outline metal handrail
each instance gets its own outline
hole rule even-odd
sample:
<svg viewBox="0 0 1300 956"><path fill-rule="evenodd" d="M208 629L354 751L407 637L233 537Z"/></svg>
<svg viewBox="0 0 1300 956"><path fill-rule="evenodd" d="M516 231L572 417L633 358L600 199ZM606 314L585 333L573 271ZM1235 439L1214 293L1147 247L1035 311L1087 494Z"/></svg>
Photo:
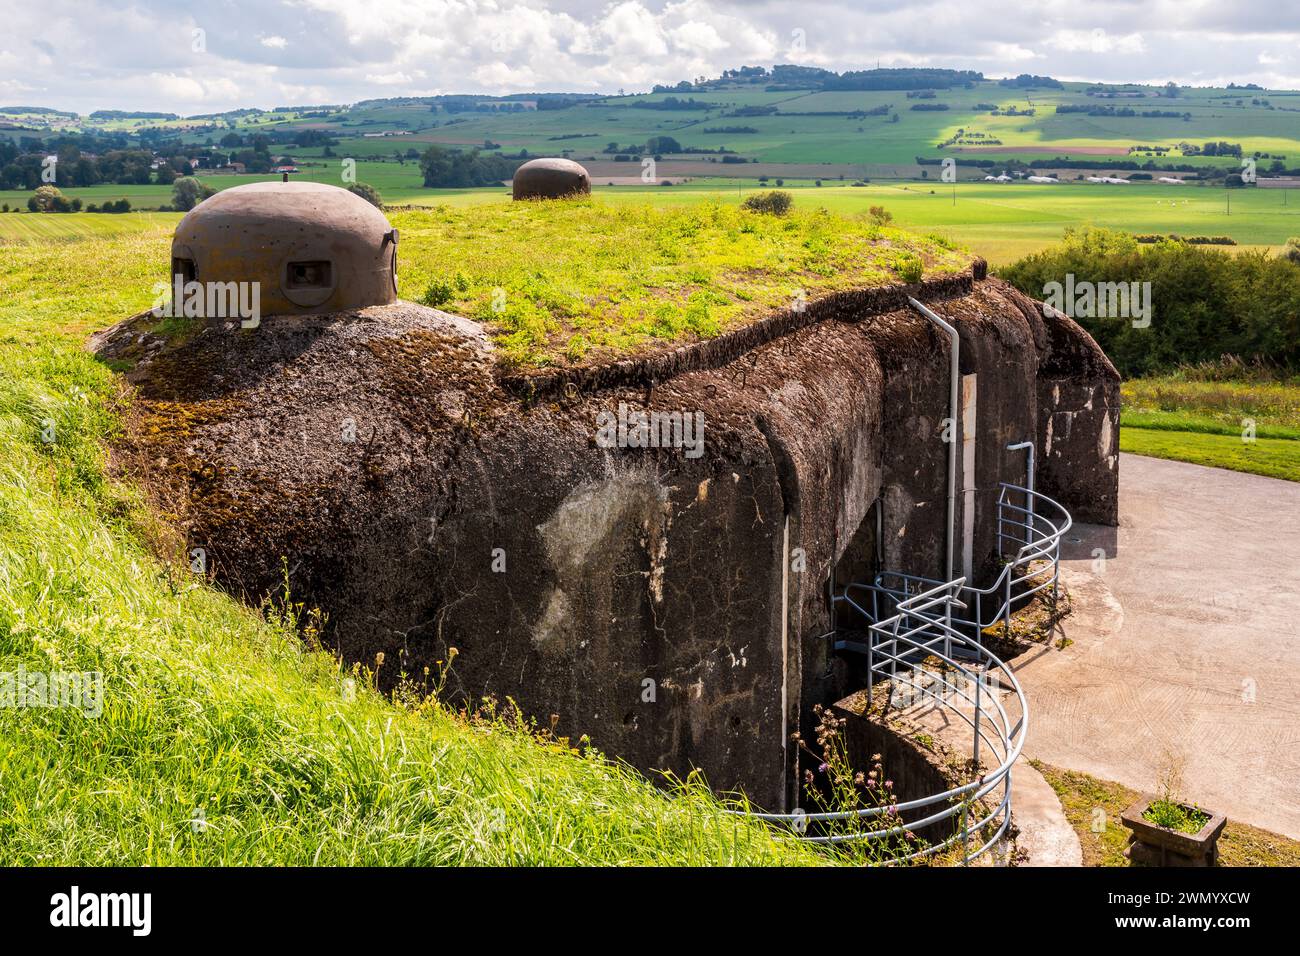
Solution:
<svg viewBox="0 0 1300 956"><path fill-rule="evenodd" d="M1060 541L1072 526L1072 519L1067 510L1052 499L1029 488L1004 482L1000 484L998 507L997 542L999 557L1006 561L996 581L983 589L964 584L958 597L965 608L974 610L972 614L955 618L978 641L983 631L1002 620L1009 631L1012 612L1017 604L1050 587L1055 598L1058 594ZM855 582L845 585L840 594L832 594L832 604L846 603L869 621L878 621L900 603L919 591L948 583L934 578L894 571L883 571L871 583ZM870 611L852 596L856 591L870 594ZM1007 543L1018 545L1015 552L1008 558ZM1017 504L1010 498L1023 495L1024 504ZM1033 563L1047 561L1046 567L1032 568Z"/></svg>
<svg viewBox="0 0 1300 956"><path fill-rule="evenodd" d="M1028 725L1028 710L1023 691L1011 669L999 658L944 620L960 602L955 596L966 584L962 577L901 601L894 616L871 626L871 639L867 645L850 646L846 641L843 649L861 650L868 655L869 693L878 677L891 681L891 698L900 687L921 692L922 698L939 704L971 726L974 736L973 753L978 764L981 743L993 753L997 766L967 782L932 795L891 805L844 811L751 814L757 818L790 826L806 841L829 844L903 837L906 833L961 815L961 822L952 834L941 841L897 858L899 862L921 859L963 842L963 863L968 862L996 843L1010 826L1011 768L1023 749ZM875 830L810 835L804 832L808 823L836 823L878 817L888 813L902 822ZM938 658L940 669L920 671L935 682L927 689L915 678L919 656ZM1000 787L1002 791L990 812L973 820L970 809ZM1006 690L1012 694L1020 716L1014 720L999 696ZM960 660L951 653L954 645L962 648L977 661ZM993 834L974 848L990 824L996 825Z"/></svg>
<svg viewBox="0 0 1300 956"><path fill-rule="evenodd" d="M978 589L961 577L945 582L899 572L882 571L872 584L851 583L831 593L832 617L841 602L854 609L869 622L866 642L836 639L834 649L865 654L869 705L878 680L889 681L891 701L901 687L916 690L968 724L972 731L971 755L978 775L973 780L933 795L888 806L844 811L750 814L758 818L794 828L803 840L820 843L889 839L961 815L956 831L940 842L899 858L899 862L921 859L962 842L964 864L986 851L1005 835L1011 818L1011 769L1023 749L1028 729L1028 704L1020 684L1007 664L982 645L983 631L1002 619L1009 633L1012 607L1049 587L1057 594L1061 537L1072 527L1072 518L1062 505L1030 488L1002 482L998 502L998 554L1006 562L995 582ZM828 824L879 817L886 813L903 822L876 830L806 834L808 823ZM1000 788L993 807L982 818L973 820L969 809ZM993 769L980 773L982 749L997 763ZM1001 697L1005 691L1018 717L1014 721ZM926 670L927 661L938 659L938 670ZM1017 546L1010 558L1004 547L1008 541ZM991 616L984 611L993 600L999 602ZM995 831L980 843L991 824ZM927 676L932 682L928 688L920 685Z"/></svg>

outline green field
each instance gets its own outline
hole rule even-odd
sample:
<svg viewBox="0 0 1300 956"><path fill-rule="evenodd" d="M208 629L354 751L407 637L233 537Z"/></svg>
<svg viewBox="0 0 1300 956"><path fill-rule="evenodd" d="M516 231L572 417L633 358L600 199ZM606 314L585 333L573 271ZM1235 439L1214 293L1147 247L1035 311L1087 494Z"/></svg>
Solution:
<svg viewBox="0 0 1300 956"><path fill-rule="evenodd" d="M1120 450L1125 452L1245 472L1300 482L1300 441L1259 438L1246 442L1239 436L1138 428L1127 426L1120 431Z"/></svg>
<svg viewBox="0 0 1300 956"><path fill-rule="evenodd" d="M949 186L914 182L860 187L825 185L819 188L804 180L785 184L794 193L796 209L823 208L846 215L864 214L873 205L882 205L892 213L898 226L924 233L936 233L988 259L994 265L1006 264L1059 240L1066 228L1091 224L1136 232L1228 235L1245 247L1281 248L1290 236L1300 235L1300 194L1288 197L1286 190L1232 189L1229 212L1227 190L1190 186L1064 184L1060 185L964 183ZM131 231L176 221L176 214L154 214L129 226L135 214L33 214L25 212L0 214L0 242L82 233ZM506 189L436 190L421 187L415 164L361 163L358 178L378 186L386 203L459 206L498 201ZM752 180L713 181L704 180L675 186L596 186L594 193L599 201L618 203L650 201L663 207L711 201L735 204L757 188ZM131 201L159 205L170 200L170 188L97 186L66 190L67 196L100 203L133 188L139 191ZM204 180L218 189L273 177L214 176ZM324 182L338 182L331 169L309 166L302 178ZM0 202L26 202L26 193L0 193Z"/></svg>
<svg viewBox="0 0 1300 956"><path fill-rule="evenodd" d="M1196 369L1165 376L1127 381L1122 386L1123 409L1120 442L1122 451L1300 481L1300 382L1275 381L1230 369L1237 379L1200 378Z"/></svg>
<svg viewBox="0 0 1300 956"><path fill-rule="evenodd" d="M657 135L671 135L688 149L727 149L755 162L896 168L899 175L915 175L917 155L1004 159L1099 158L1088 151L1109 148L1121 159L1131 146L1164 146L1172 160L1195 167L1236 165L1232 159L1180 154L1179 144L1222 140L1240 144L1246 156L1257 152L1300 160L1300 92L1184 88L1172 99L1155 87L1111 87L1105 92L1143 95L1108 99L1089 95L1090 84L1066 83L1060 88L1018 88L987 81L935 91L932 100L912 99L903 91L764 90L761 85L715 84L681 93L632 95L585 101L564 109L449 113L420 102L372 101L321 116L303 116L296 110L161 122L135 119L94 120L0 114L0 119L29 124L36 133L54 134L84 129L135 134L151 129L166 130L195 143L214 143L228 132L250 133L303 128L328 130L340 138L336 154L365 159L436 143L455 146L481 146L489 140L508 152L526 149L535 155L554 155L569 149L577 159L602 156L608 142L631 147ZM1131 108L1133 116L1057 113L1058 106ZM704 110L644 109L671 96L707 103ZM319 158L321 148L291 150L298 160ZM824 115L868 111L888 106L888 115ZM1033 115L993 115L988 106L1015 110ZM912 106L946 104L944 111L914 110ZM1141 116L1141 112L1174 112L1176 117ZM746 115L754 108L776 111L765 115Z"/></svg>
<svg viewBox="0 0 1300 956"><path fill-rule="evenodd" d="M964 130L963 143L976 141L972 133L998 141L997 150L947 147L949 156L979 158L1049 159L1082 148L1110 147L1123 153L1131 146L1224 140L1240 143L1246 152L1300 155L1300 133L1293 109L1300 108L1300 95L1290 91L1246 92L1217 89L1185 89L1172 100L1147 87L1147 97L1104 101L1086 96L1087 84L1066 83L1063 89L1015 89L989 81L937 92L933 101L909 99L905 91L765 91L754 86L608 98L560 110L493 113L434 114L423 104L390 105L338 114L326 120L299 121L346 136L340 155L370 156L390 154L395 148L432 142L471 147L490 140L509 152L523 148L540 155L571 148L576 159L598 156L609 141L629 146L656 135L672 135L686 148L727 149L762 163L818 163L913 167L917 155L940 155L940 146ZM1105 116L1055 112L1060 104L1113 105L1147 111L1187 113L1188 118ZM658 110L636 105L664 100L671 95L712 104L711 110ZM872 110L884 106L899 117L807 115ZM1201 156L1183 157L1175 151L1178 161L1194 166L1224 164L1227 160ZM1032 116L991 115L981 104L1034 112ZM910 107L927 102L947 104L947 111L919 111ZM744 108L775 107L775 115L743 115ZM361 134L386 131L405 134L380 138ZM755 132L709 132L745 126Z"/></svg>
<svg viewBox="0 0 1300 956"><path fill-rule="evenodd" d="M608 360L673 341L708 339L788 307L798 294L810 301L835 292L957 273L969 266L969 258L903 230L808 209L777 217L726 204L699 203L671 208L590 200L521 204L500 197L472 208L448 206L394 214L392 221L402 234L404 255L400 286L407 296L481 321L490 332L503 359L519 366Z"/></svg>
<svg viewBox="0 0 1300 956"><path fill-rule="evenodd" d="M1070 162L1144 162L1151 157L1130 147L1163 147L1169 151L1159 162L1224 172L1239 169L1240 161L1229 156L1183 155L1182 145L1223 141L1240 145L1246 157L1258 152L1261 175L1274 163L1300 168L1300 92L1184 87L1172 98L1156 87L1065 84L1060 88L1019 88L988 81L933 91L932 99L910 98L906 91L765 90L762 84L710 83L683 93L616 96L580 102L563 109L451 113L436 103L377 100L310 117L297 110L160 121L125 118L90 121L54 115L0 116L49 135L85 129L133 135L155 128L176 134L185 145L216 144L224 135L320 130L338 137L327 158L324 146L273 145L300 165L297 178L343 185L344 159L357 161L357 178L376 187L389 205L489 202L500 190L426 190L417 161L405 154L436 144L464 148L498 144L504 154L567 155L590 165L600 198L615 202L651 198L657 205L736 200L763 176L785 179L803 208L816 204L852 216L880 203L906 228L940 234L1001 265L1059 240L1065 227L1091 224L1138 232L1228 235L1245 247L1278 248L1300 231L1300 192L1156 184L1100 185L1075 181L1106 170L1071 168ZM719 154L688 153L660 156L654 179L677 181L676 186L605 185L639 177L642 145L654 136L672 136L686 149L727 150L752 162L724 165ZM1058 160L1062 184L984 183L987 170L970 161ZM124 223L39 224L0 217L0 242L133 229ZM126 197L137 208L156 208L170 202L170 186L99 186L63 190L86 203ZM917 166L916 157L956 159L959 181L955 188L937 182L939 166ZM649 109L672 95L709 105L703 110ZM273 177L210 175L204 181L218 189ZM1133 116L1057 112L1058 106L1135 112ZM1 203L25 209L28 192L0 192ZM634 161L615 164L610 144L615 143ZM950 107L939 112L912 108L935 103ZM1174 112L1176 117L1142 116L1141 112ZM860 115L885 106L885 115ZM850 185L866 176L870 186Z"/></svg>
<svg viewBox="0 0 1300 956"><path fill-rule="evenodd" d="M0 243L49 242L132 234L170 234L180 217L177 213L146 212L117 214L81 213L60 214L18 214L0 215Z"/></svg>

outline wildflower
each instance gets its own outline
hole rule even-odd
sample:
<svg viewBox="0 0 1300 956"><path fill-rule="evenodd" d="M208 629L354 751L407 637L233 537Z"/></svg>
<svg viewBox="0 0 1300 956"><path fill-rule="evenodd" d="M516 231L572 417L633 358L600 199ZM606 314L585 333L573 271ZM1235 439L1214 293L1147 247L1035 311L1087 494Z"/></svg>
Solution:
<svg viewBox="0 0 1300 956"><path fill-rule="evenodd" d="M818 766L818 772L824 773L828 770L828 765L824 762Z"/></svg>
<svg viewBox="0 0 1300 956"><path fill-rule="evenodd" d="M888 789L892 789L894 785L893 780L884 780L884 786Z"/></svg>

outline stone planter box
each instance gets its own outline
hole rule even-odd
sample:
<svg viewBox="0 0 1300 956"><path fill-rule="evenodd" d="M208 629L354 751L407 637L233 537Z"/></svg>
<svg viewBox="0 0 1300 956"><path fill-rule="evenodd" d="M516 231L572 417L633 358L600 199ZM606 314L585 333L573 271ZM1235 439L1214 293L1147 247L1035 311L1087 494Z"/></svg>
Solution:
<svg viewBox="0 0 1300 956"><path fill-rule="evenodd" d="M1130 830L1130 840L1124 854L1134 863L1158 866L1214 866L1218 859L1217 842L1227 822L1223 814L1209 813L1209 819L1198 833L1190 834L1161 827L1145 819L1143 813L1156 798L1145 795L1122 813L1121 820L1124 826Z"/></svg>

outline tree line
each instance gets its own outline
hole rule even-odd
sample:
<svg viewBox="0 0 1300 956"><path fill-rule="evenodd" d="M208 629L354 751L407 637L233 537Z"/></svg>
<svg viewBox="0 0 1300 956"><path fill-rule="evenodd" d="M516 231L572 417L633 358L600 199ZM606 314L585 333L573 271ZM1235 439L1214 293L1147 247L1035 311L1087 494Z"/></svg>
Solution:
<svg viewBox="0 0 1300 956"><path fill-rule="evenodd" d="M1081 283L1150 283L1151 320L1147 327L1135 327L1132 318L1076 316L1125 376L1152 375L1181 365L1216 361L1226 355L1265 362L1292 371L1300 370L1300 241L1292 239L1287 253L1276 257L1259 250L1235 254L1175 239L1163 239L1147 245L1127 233L1091 227L1079 230L1068 229L1061 244L1029 256L1000 271L1001 276L1032 297L1043 299L1048 283L1063 283L1070 274L1076 287Z"/></svg>

